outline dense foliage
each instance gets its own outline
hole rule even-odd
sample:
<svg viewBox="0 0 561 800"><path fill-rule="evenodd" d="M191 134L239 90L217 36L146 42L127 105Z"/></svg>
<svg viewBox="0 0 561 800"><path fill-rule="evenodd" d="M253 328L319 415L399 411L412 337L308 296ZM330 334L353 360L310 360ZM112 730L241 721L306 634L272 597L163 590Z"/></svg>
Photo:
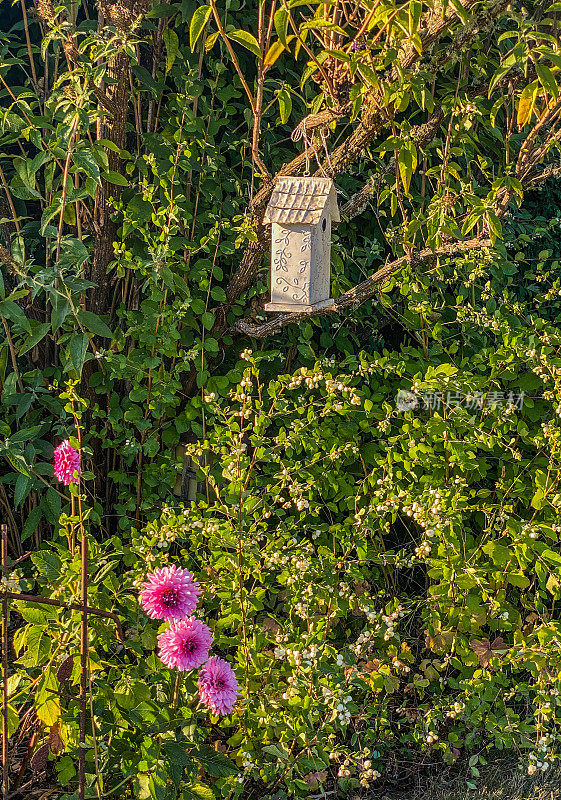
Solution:
<svg viewBox="0 0 561 800"><path fill-rule="evenodd" d="M492 748L513 748L531 775L555 759L558 737L559 671L561 372L558 167L559 53L556 8L509 6L502 2L404 3L238 3L60 3L38 0L36 8L8 6L0 62L1 299L0 506L9 526L10 558L23 558L3 586L58 601L66 607L10 599L16 625L11 649L9 735L21 769L11 785L24 793L34 780L55 783L66 800L76 797L80 718L80 613L81 525L89 532L89 605L118 617L89 616L86 754L87 796L168 800L221 797L306 796L327 791L369 793L389 780L404 780L422 764L452 763L467 754L473 781ZM265 321L267 228L261 222L275 172L300 175L307 167L336 177L345 218L333 235L332 290L337 312ZM197 703L197 674L166 668L158 657L157 636L166 626L148 618L137 599L146 574L166 564L189 568L205 591L198 613L214 632L214 650L233 664L242 692L232 714L215 718ZM82 479L68 489L53 479L53 447L66 438L81 453ZM298 125L303 147L289 137Z"/></svg>

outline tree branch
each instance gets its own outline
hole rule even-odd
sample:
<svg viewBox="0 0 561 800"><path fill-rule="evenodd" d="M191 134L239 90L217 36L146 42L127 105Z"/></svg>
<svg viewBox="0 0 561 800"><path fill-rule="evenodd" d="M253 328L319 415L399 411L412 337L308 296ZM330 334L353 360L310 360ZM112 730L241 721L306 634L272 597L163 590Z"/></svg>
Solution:
<svg viewBox="0 0 561 800"><path fill-rule="evenodd" d="M229 334L241 334L256 338L263 338L277 333L287 325L300 322L309 317L338 313L344 309L350 307L356 308L373 297L379 286L400 269L408 263L415 268L419 268L424 264L442 255L451 256L470 251L490 247L492 243L490 239L480 237L461 242L456 242L444 245L434 250L427 248L420 251L413 251L410 256L404 255L383 267L356 286L344 293L334 301L332 306L310 312L292 313L285 313L261 325L255 325L245 320L241 320L228 330Z"/></svg>
<svg viewBox="0 0 561 800"><path fill-rule="evenodd" d="M231 277L227 290L227 303L218 308L215 332L223 332L226 326L226 315L231 304L237 300L250 285L270 244L270 231L261 222L274 185L274 180L267 179L255 197L252 206L257 241L250 243L238 268ZM344 172L391 120L394 113L393 108L382 107L379 102L383 93L381 89L371 94L370 101L363 109L362 120L353 132L324 163L318 174L330 174L334 177ZM481 26L489 24L508 6L510 0L496 0L491 8L487 7L476 16L471 24L462 28L451 44L447 46L445 54L438 57L439 69L479 33ZM437 40L448 29L455 12L451 10L428 26L422 35L423 51ZM278 171L277 176L300 174L306 162L306 153L301 153ZM399 58L402 68L410 68L421 56L413 46L405 50ZM308 158L313 158L319 150L318 145L308 149ZM476 0L465 0L463 6L467 11L473 6ZM391 75L397 71L394 65ZM307 131L309 123L304 123Z"/></svg>

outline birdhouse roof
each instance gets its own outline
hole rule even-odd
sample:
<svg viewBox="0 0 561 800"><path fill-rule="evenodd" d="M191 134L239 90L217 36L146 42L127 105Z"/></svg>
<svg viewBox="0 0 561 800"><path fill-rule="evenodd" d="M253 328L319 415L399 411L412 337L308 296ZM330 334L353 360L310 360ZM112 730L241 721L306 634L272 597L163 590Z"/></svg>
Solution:
<svg viewBox="0 0 561 800"><path fill-rule="evenodd" d="M272 195L267 207L263 222L289 224L316 225L320 220L323 213L326 208L330 213L332 222L339 222L340 218L335 189L333 181L329 178L321 177L281 177L276 180Z"/></svg>

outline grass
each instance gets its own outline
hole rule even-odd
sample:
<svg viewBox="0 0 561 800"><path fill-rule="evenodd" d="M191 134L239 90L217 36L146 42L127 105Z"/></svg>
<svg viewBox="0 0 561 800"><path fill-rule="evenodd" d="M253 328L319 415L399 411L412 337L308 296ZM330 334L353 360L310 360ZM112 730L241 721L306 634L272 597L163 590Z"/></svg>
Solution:
<svg viewBox="0 0 561 800"><path fill-rule="evenodd" d="M480 777L476 779L477 788L473 790L466 787L466 781L470 779L470 772L467 764L448 770L444 770L427 781L414 792L400 797L387 795L387 800L556 800L561 797L561 764L553 764L546 773L540 773L530 777L519 769L516 755L496 753L485 767L480 767Z"/></svg>

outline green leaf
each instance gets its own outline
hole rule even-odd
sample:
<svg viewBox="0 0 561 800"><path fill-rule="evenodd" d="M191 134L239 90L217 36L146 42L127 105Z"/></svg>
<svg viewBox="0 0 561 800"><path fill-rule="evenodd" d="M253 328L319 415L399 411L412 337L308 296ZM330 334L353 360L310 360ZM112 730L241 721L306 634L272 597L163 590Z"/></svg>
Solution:
<svg viewBox="0 0 561 800"><path fill-rule="evenodd" d="M89 177L93 179L96 183L100 183L100 169L90 149L81 149L73 152L72 157L74 163L78 169Z"/></svg>
<svg viewBox="0 0 561 800"><path fill-rule="evenodd" d="M183 789L179 800L214 800L215 795L211 788L200 783L196 783L191 786Z"/></svg>
<svg viewBox="0 0 561 800"><path fill-rule="evenodd" d="M38 324L33 321L31 323L33 327L33 333L27 337L19 351L19 355L23 355L37 345L48 333L50 329L50 323L40 323Z"/></svg>
<svg viewBox="0 0 561 800"><path fill-rule="evenodd" d="M409 195L409 188L412 177L416 169L417 163L416 151L414 152L404 145L399 152L398 157L398 162L399 170L405 193Z"/></svg>
<svg viewBox="0 0 561 800"><path fill-rule="evenodd" d="M55 724L60 716L60 702L56 693L58 690L58 684L55 676L49 667L45 672L39 685L35 698L35 706L37 715L40 721L49 727Z"/></svg>
<svg viewBox="0 0 561 800"><path fill-rule="evenodd" d="M102 176L104 180L115 185L126 187L130 184L125 177L119 173L115 171L110 170L104 172Z"/></svg>
<svg viewBox="0 0 561 800"><path fill-rule="evenodd" d="M274 26L281 44L288 50L288 46L287 35L290 16L288 9L282 8L274 14Z"/></svg>
<svg viewBox="0 0 561 800"><path fill-rule="evenodd" d="M201 315L201 320L205 329L209 330L213 327L214 323L214 315L210 312L206 311Z"/></svg>
<svg viewBox="0 0 561 800"><path fill-rule="evenodd" d="M20 540L22 543L32 536L32 534L36 531L42 516L42 511L40 507L36 507L31 510L21 531Z"/></svg>
<svg viewBox="0 0 561 800"><path fill-rule="evenodd" d="M166 74L170 71L176 59L179 49L179 39L177 33L172 29L167 26L164 30L163 37L166 48Z"/></svg>
<svg viewBox="0 0 561 800"><path fill-rule="evenodd" d="M68 353L71 365L78 375L81 375L81 373L88 347L89 341L88 337L83 334L75 334L72 338L68 347Z"/></svg>
<svg viewBox="0 0 561 800"><path fill-rule="evenodd" d="M530 584L530 580L524 575L520 573L508 573L507 578L509 583L515 586L523 589L528 587Z"/></svg>
<svg viewBox="0 0 561 800"><path fill-rule="evenodd" d="M43 626L50 622L54 621L58 619L58 610L48 606L41 606L38 604L32 604L18 600L17 605L18 613L30 624Z"/></svg>
<svg viewBox="0 0 561 800"><path fill-rule="evenodd" d="M543 64L537 64L536 69L540 82L549 94L556 100L557 100L559 93L558 85L553 73L550 68Z"/></svg>
<svg viewBox="0 0 561 800"><path fill-rule="evenodd" d="M200 745L193 754L206 772L213 777L227 777L238 773L238 768L236 764L223 754L206 745Z"/></svg>
<svg viewBox="0 0 561 800"><path fill-rule="evenodd" d="M80 309L77 313L78 320L87 330L102 337L110 339L113 337L112 332L106 323L97 315L92 312Z"/></svg>
<svg viewBox="0 0 561 800"><path fill-rule="evenodd" d="M31 325L22 309L14 302L11 300L7 299L0 302L0 314L23 329L30 334L32 333Z"/></svg>
<svg viewBox="0 0 561 800"><path fill-rule="evenodd" d="M358 72L366 83L374 87L378 87L379 83L377 75L375 71L369 66L365 64L359 64L357 67Z"/></svg>
<svg viewBox="0 0 561 800"><path fill-rule="evenodd" d="M197 42L201 35L207 23L212 12L211 5L202 5L196 9L192 17L190 25L190 47L192 52L193 52Z"/></svg>
<svg viewBox="0 0 561 800"><path fill-rule="evenodd" d="M236 30L228 32L227 37L232 40L243 46L259 58L262 55L256 38L249 32L242 30Z"/></svg>
<svg viewBox="0 0 561 800"><path fill-rule="evenodd" d="M277 96L279 104L279 109L281 122L284 124L288 121L292 110L292 101L290 93L284 88L279 91Z"/></svg>
<svg viewBox="0 0 561 800"><path fill-rule="evenodd" d="M561 554L555 552L549 549L545 549L541 554L542 558L554 563L555 564L561 565Z"/></svg>
<svg viewBox="0 0 561 800"><path fill-rule="evenodd" d="M264 753L265 752L283 760L288 760L289 755L288 751L279 744L275 744L271 745L268 745L262 748Z"/></svg>
<svg viewBox="0 0 561 800"><path fill-rule="evenodd" d="M509 561L511 554L509 548L492 541L485 544L482 549L490 557L494 564L501 566L505 566Z"/></svg>
<svg viewBox="0 0 561 800"><path fill-rule="evenodd" d="M38 436L44 426L41 425L36 425L18 430L8 438L8 442L9 446L23 443Z"/></svg>
<svg viewBox="0 0 561 800"><path fill-rule="evenodd" d="M179 764L183 766L189 767L193 765L193 759L186 747L180 743L172 740L165 740L162 744L164 750L167 756L172 763Z"/></svg>
<svg viewBox="0 0 561 800"><path fill-rule="evenodd" d="M25 499L31 488L32 482L27 476L20 474L16 480L14 491L14 508L17 510L22 501Z"/></svg>

